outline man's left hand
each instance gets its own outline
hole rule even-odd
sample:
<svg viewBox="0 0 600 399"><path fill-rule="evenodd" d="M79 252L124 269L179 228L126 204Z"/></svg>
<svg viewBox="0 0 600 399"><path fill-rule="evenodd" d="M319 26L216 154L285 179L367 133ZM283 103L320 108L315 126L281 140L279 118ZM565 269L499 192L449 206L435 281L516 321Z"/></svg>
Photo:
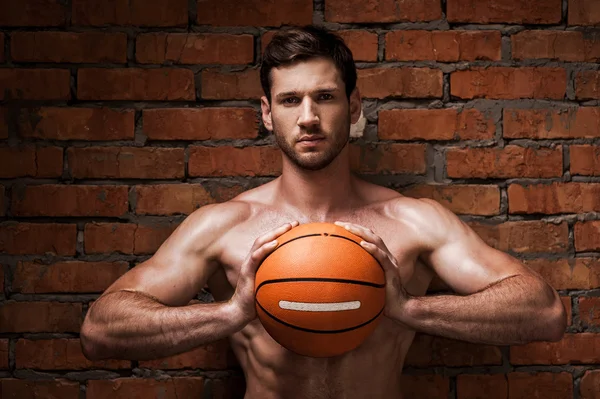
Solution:
<svg viewBox="0 0 600 399"><path fill-rule="evenodd" d="M336 221L335 224L345 228L350 232L362 238L361 245L366 251L373 255L383 268L385 273L386 281L386 303L384 311L385 316L403 324L402 321L405 315L405 307L409 299L409 295L406 291L401 280L397 259L392 255L382 239L371 230L365 227L351 223Z"/></svg>

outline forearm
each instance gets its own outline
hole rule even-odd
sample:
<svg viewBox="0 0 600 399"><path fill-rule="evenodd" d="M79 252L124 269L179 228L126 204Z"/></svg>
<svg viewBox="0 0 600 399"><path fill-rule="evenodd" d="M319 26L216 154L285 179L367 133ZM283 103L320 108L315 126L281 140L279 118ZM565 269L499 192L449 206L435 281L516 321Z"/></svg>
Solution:
<svg viewBox="0 0 600 399"><path fill-rule="evenodd" d="M177 307L166 306L142 294L121 291L112 293L101 298L90 308L80 334L85 355L94 359L114 358L132 360L143 360L160 358L184 352L201 345L218 340L232 334L242 328L228 303L199 304Z"/></svg>
<svg viewBox="0 0 600 399"><path fill-rule="evenodd" d="M466 296L450 295L414 297L409 300L405 309L405 314L398 317L401 322L416 330L435 335L471 342L500 345L519 344L539 340L558 340L564 331L566 320L562 304L551 288L532 279L520 275L502 281L477 293Z"/></svg>

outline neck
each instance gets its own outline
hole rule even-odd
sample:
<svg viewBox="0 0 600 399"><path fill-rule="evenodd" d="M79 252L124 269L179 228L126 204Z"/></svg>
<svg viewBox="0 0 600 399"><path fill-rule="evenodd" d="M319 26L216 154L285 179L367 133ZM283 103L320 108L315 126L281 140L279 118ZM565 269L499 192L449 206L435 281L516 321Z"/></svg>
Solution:
<svg viewBox="0 0 600 399"><path fill-rule="evenodd" d="M286 204L300 213L305 220L298 220L302 222L332 221L330 219L351 208L357 200L356 187L356 179L350 173L348 147L347 145L331 164L318 171L305 170L294 164L283 155L282 175L278 180L277 196Z"/></svg>

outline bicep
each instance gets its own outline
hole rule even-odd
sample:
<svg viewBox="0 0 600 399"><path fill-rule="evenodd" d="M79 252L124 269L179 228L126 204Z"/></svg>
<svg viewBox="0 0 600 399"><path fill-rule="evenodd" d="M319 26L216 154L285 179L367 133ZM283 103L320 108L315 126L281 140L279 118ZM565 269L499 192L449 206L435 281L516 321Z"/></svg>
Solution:
<svg viewBox="0 0 600 399"><path fill-rule="evenodd" d="M426 263L430 265L442 281L457 293L465 295L480 291L491 285L509 277L517 275L530 275L534 273L515 258L503 252L488 246L473 230L450 211L438 204L433 206L434 210L427 217L437 218L441 226L436 231L431 233L434 238L430 243L431 247L420 256Z"/></svg>
<svg viewBox="0 0 600 399"><path fill-rule="evenodd" d="M216 263L210 259L210 243L214 240L216 232L211 229L206 220L209 216L205 210L199 210L197 214L192 214L176 229L151 258L141 263L123 275L106 290L103 295L122 290L136 291L153 297L163 304L170 306L182 306L188 304L204 286L209 278L216 269Z"/></svg>

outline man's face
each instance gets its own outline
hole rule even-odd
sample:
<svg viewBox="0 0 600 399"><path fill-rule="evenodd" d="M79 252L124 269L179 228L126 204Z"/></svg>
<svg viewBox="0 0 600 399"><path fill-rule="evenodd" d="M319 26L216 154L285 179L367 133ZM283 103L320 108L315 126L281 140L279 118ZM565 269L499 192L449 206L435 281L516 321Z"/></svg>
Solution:
<svg viewBox="0 0 600 399"><path fill-rule="evenodd" d="M351 119L350 108L343 81L339 72L332 61L324 58L317 58L272 69L271 74L271 103L269 107L266 97L262 97L263 119L268 130L273 131L278 144L286 156L296 165L306 170L319 170L330 164L342 150L348 141Z"/></svg>

